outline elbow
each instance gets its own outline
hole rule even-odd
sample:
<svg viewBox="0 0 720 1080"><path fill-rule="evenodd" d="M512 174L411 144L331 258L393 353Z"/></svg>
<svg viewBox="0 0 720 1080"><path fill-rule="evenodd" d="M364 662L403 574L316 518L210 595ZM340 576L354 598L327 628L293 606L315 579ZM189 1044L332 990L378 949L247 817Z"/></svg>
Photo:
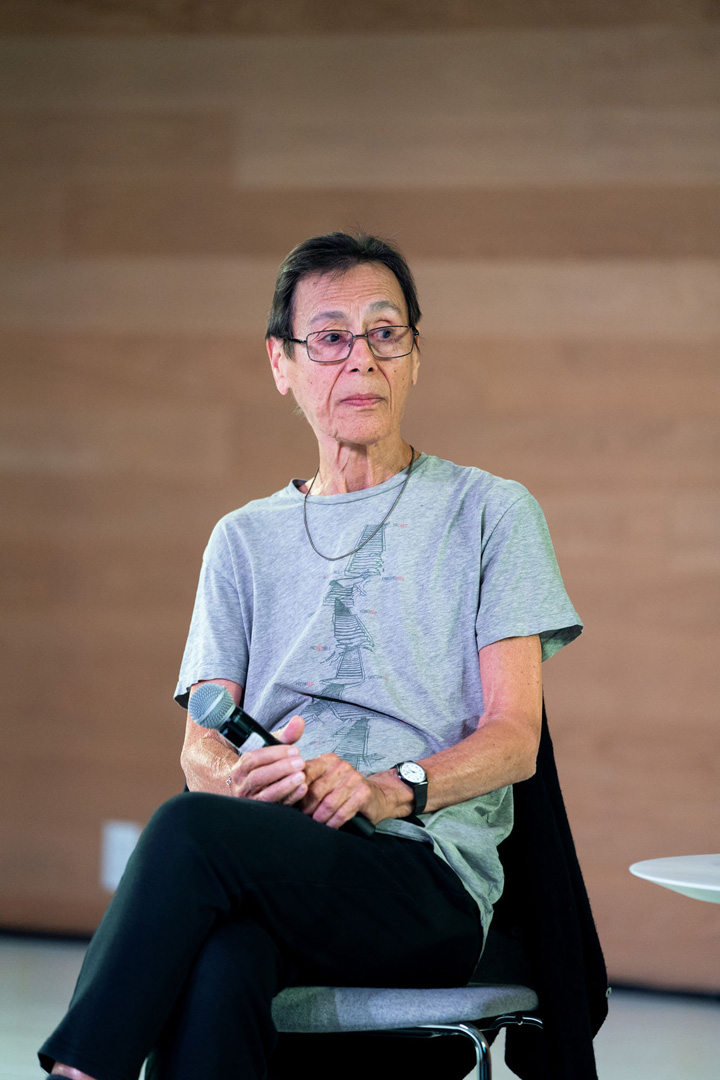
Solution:
<svg viewBox="0 0 720 1080"><path fill-rule="evenodd" d="M188 770L188 763L185 748L182 749L180 756L180 766L184 776L186 784L188 783L188 779L189 775Z"/></svg>
<svg viewBox="0 0 720 1080"><path fill-rule="evenodd" d="M531 738L525 738L518 754L517 763L518 774L516 782L518 782L530 779L534 776L537 770L537 760L539 748L539 738L534 736Z"/></svg>
<svg viewBox="0 0 720 1080"><path fill-rule="evenodd" d="M535 774L537 770L537 762L540 746L542 724L541 713L534 718L528 730L527 728L523 739L522 756L523 780L531 779Z"/></svg>
<svg viewBox="0 0 720 1080"><path fill-rule="evenodd" d="M519 774L515 782L519 782L531 779L535 774L537 770L537 755L536 754L525 757L527 758L519 764Z"/></svg>
<svg viewBox="0 0 720 1080"><path fill-rule="evenodd" d="M189 790L194 790L191 781L193 773L192 750L191 746L186 741L181 749L180 758L180 766L184 776L186 784Z"/></svg>

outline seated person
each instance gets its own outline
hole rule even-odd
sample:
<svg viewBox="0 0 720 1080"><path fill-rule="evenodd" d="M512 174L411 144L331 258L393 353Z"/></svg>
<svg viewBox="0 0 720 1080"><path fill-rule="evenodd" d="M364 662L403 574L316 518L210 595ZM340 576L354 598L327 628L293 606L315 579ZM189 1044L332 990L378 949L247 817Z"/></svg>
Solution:
<svg viewBox="0 0 720 1080"><path fill-rule="evenodd" d="M145 830L88 952L68 1013L39 1052L45 1070L81 1080L135 1080L148 1054L158 1080L264 1076L277 1037L271 1020L271 999L287 985L445 986L467 983L477 961L504 879L496 848L512 829L512 785L534 772L541 724L541 662L577 636L582 627L563 587L542 511L520 484L416 451L400 434L404 408L419 371L419 307L411 271L398 251L377 238L334 233L300 243L280 267L267 334L267 349L277 389L293 396L318 439L316 474L229 514L215 527L206 551L176 698L183 705L202 682L218 682L280 741L269 747L249 739L240 754L219 735L188 718L182 761L189 790L159 808ZM360 813L376 827L370 837L346 827Z"/></svg>

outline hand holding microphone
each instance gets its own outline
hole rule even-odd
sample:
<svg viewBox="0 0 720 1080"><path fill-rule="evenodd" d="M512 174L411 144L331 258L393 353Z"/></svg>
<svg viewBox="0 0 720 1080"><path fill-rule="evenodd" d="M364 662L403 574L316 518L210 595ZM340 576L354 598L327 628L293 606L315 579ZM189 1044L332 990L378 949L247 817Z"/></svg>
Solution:
<svg viewBox="0 0 720 1080"><path fill-rule="evenodd" d="M209 682L201 685L190 697L188 712L195 723L207 728L216 730L236 748L241 747L252 733L258 735L266 746L276 746L283 745L280 740L265 729L239 706L236 706L230 693L218 684ZM259 780L276 780L272 770L280 771L277 781L279 791L288 790L287 798L279 798L275 801L295 803L299 800L292 797L291 791L297 790L297 784L293 782L291 752L279 765L271 762L253 770ZM374 826L363 815L357 814L341 828L368 836L374 834ZM322 774L331 774L332 770L326 767ZM303 760L297 754L299 764ZM250 789L247 796L253 797ZM319 762L323 759L314 759Z"/></svg>

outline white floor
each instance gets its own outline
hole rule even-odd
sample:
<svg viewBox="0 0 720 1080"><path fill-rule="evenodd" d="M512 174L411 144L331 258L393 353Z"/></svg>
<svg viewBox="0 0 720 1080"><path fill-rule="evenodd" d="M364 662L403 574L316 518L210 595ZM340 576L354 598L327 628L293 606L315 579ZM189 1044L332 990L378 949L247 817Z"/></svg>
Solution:
<svg viewBox="0 0 720 1080"><path fill-rule="evenodd" d="M595 1042L600 1080L717 1080L720 1075L720 1001L618 991L611 996L609 1018ZM36 1049L63 1013L78 972L85 946L70 942L0 937L0 1080L39 1080L44 1075L37 1064ZM493 1052L493 1080L511 1080L514 1076L504 1065L499 1041Z"/></svg>

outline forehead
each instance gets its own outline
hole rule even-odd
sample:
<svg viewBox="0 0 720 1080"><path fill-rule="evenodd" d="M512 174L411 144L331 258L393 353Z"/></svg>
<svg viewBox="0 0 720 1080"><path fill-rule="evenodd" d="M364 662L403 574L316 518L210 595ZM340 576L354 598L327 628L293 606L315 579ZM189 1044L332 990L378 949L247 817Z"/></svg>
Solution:
<svg viewBox="0 0 720 1080"><path fill-rule="evenodd" d="M363 318L373 314L379 314L385 309L393 316L397 315L402 322L407 321L407 309L401 286L392 271L381 263L368 263L355 266L342 273L311 274L301 279L296 286L294 300L294 321L296 325L305 327L328 318L347 322L355 318Z"/></svg>

